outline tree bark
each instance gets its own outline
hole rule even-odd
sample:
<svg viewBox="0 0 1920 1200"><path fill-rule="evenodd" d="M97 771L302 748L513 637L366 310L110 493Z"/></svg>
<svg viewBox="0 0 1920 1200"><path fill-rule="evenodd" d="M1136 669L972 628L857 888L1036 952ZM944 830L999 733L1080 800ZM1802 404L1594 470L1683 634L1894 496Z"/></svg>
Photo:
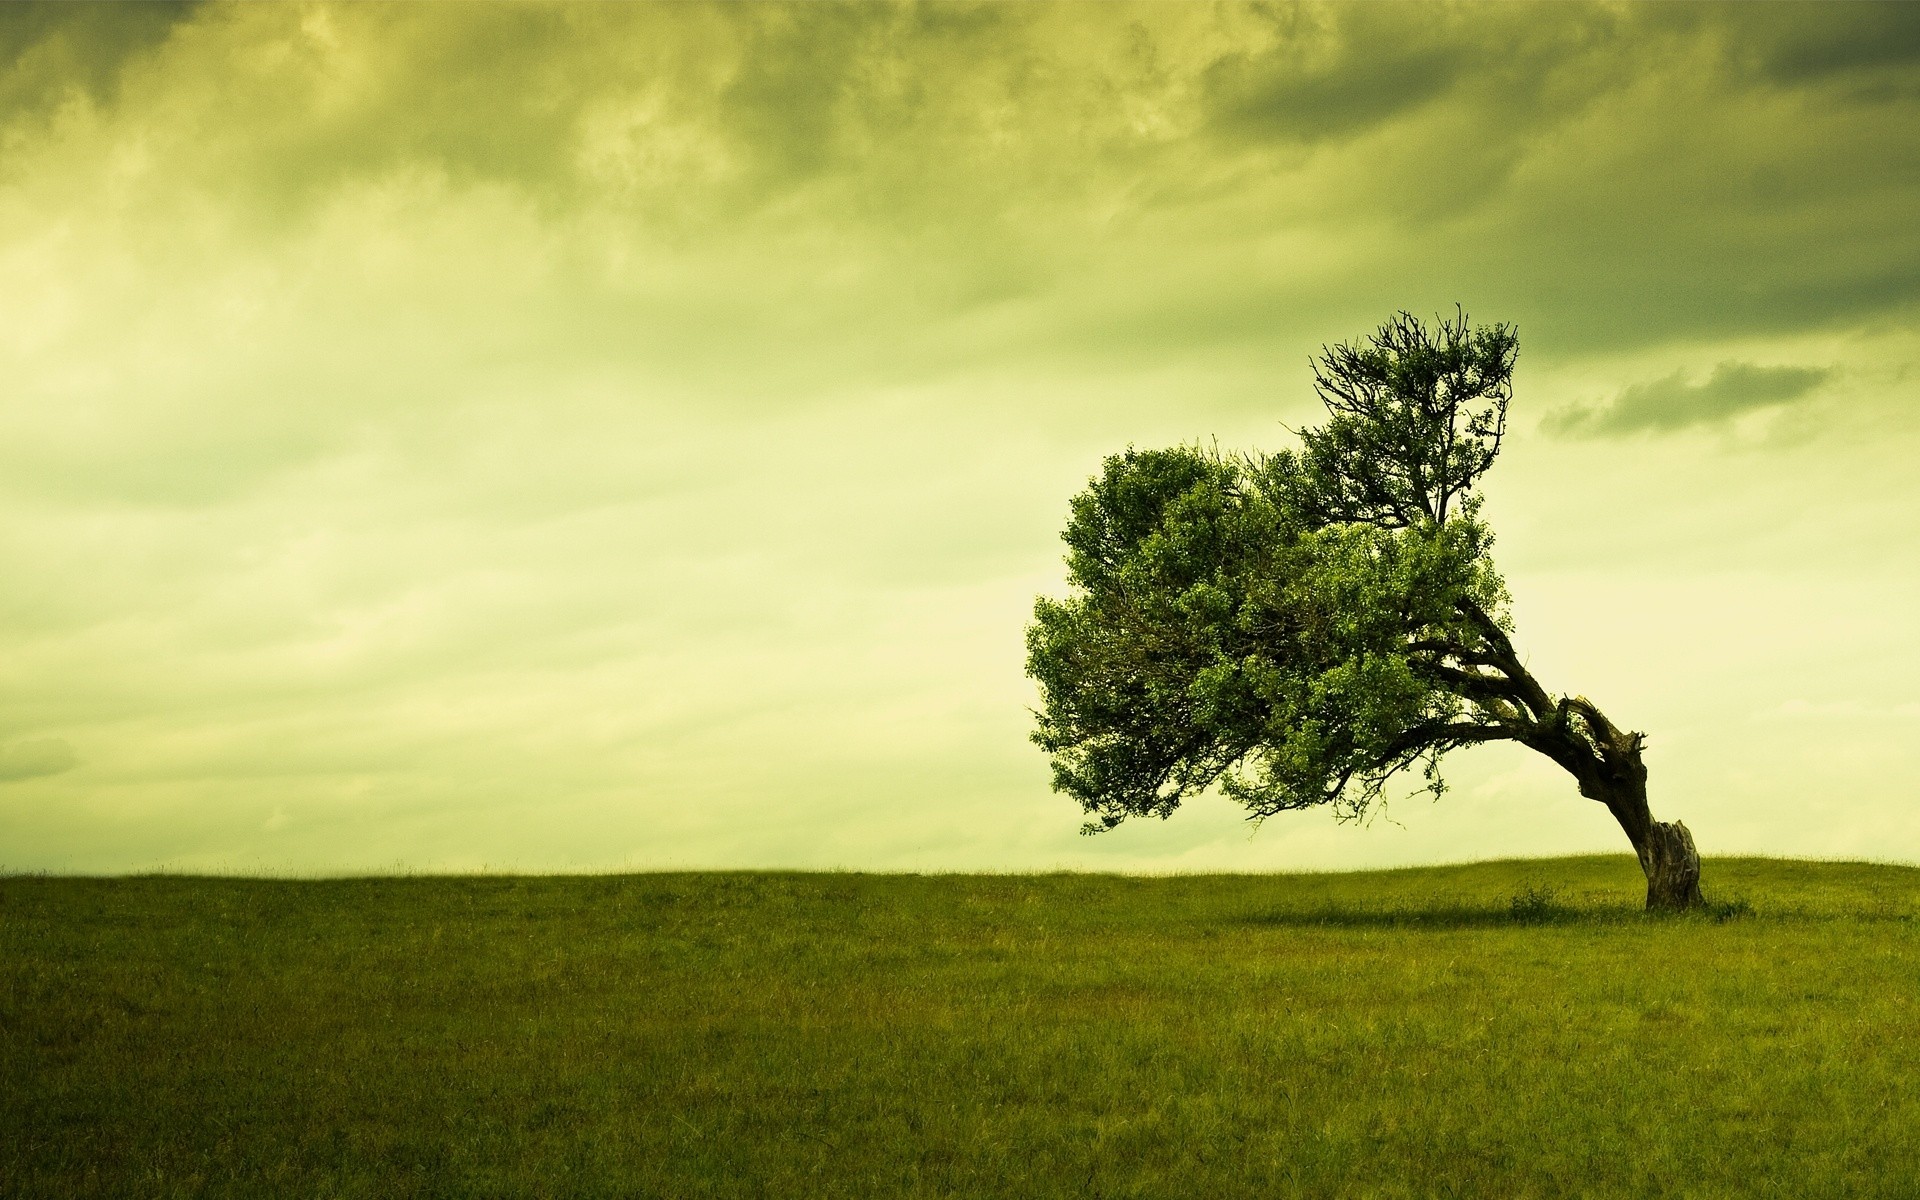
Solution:
<svg viewBox="0 0 1920 1200"><path fill-rule="evenodd" d="M1640 849L1641 863L1648 882L1647 908L1684 910L1704 903L1699 886L1700 860L1691 835L1683 822L1656 822L1652 823L1652 835L1647 848Z"/></svg>
<svg viewBox="0 0 1920 1200"><path fill-rule="evenodd" d="M1647 882L1646 909L1685 910L1704 903L1699 886L1700 859L1692 837L1683 822L1662 822L1653 818L1646 799L1646 769L1641 759L1641 735L1631 734L1618 739L1613 745L1602 744L1600 770L1580 782L1580 792L1607 805L1634 847Z"/></svg>

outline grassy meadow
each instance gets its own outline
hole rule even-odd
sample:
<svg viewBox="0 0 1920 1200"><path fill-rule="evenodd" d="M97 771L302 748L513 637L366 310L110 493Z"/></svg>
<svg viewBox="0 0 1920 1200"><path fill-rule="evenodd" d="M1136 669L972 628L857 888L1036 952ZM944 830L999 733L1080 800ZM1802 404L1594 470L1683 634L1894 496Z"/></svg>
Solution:
<svg viewBox="0 0 1920 1200"><path fill-rule="evenodd" d="M1677 918L1641 914L1639 872L1629 858L1583 858L1332 875L1139 877L707 873L566 877L422 877L308 881L181 877L0 879L0 1194L11 1196L1781 1196L1920 1195L1920 869L1877 865L1710 859L1711 913Z"/></svg>

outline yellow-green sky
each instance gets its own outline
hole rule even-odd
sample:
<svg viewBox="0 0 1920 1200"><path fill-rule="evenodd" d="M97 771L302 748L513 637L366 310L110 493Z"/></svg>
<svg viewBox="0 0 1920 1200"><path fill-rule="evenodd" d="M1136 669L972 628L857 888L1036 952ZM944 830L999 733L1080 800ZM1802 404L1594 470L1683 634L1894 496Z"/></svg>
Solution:
<svg viewBox="0 0 1920 1200"><path fill-rule="evenodd" d="M1021 635L1035 593L1062 589L1058 535L1070 496L1112 450L1200 439L1275 449L1314 415L1307 356L1403 308L1517 322L1523 338L1511 434L1487 501L1534 674L1649 732L1654 811L1687 820L1703 850L1920 859L1920 6L1026 5L66 6L0 8L0 860L10 870L590 869L769 865L882 869L1281 869L1627 848L1608 818L1550 766L1512 745L1458 754L1445 801L1403 801L1366 829L1295 813L1252 831L1224 799L1089 840L1030 743Z"/></svg>

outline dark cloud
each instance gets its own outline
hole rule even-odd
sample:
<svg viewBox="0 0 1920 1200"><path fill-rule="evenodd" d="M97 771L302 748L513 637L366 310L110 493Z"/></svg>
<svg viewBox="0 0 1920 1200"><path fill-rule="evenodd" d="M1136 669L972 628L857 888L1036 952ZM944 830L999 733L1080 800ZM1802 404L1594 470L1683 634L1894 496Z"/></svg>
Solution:
<svg viewBox="0 0 1920 1200"><path fill-rule="evenodd" d="M1749 19L1778 38L1761 49L1758 64L1762 75L1778 83L1791 84L1881 68L1909 68L1920 63L1920 4L1889 2L1823 4L1815 6L1784 6L1774 13Z"/></svg>
<svg viewBox="0 0 1920 1200"><path fill-rule="evenodd" d="M848 151L846 129L879 98L871 94L872 63L912 53L911 38L902 38L896 11L878 7L858 8L835 5L805 5L746 9L733 14L731 33L741 51L737 69L720 95L724 126L751 149L754 163L775 179L796 180L812 176L835 164Z"/></svg>
<svg viewBox="0 0 1920 1200"><path fill-rule="evenodd" d="M252 115L253 145L237 165L252 177L235 180L261 210L279 215L302 213L326 201L344 183L405 170L434 170L461 184L511 182L531 196L544 196L570 185L573 132L583 99L592 97L582 79L596 80L602 88L624 84L630 76L616 51L621 42L593 21L594 14L569 7L509 5L463 7L460 21L405 6L370 6L323 10L335 38L349 45L378 45L384 70L355 70L323 37L310 34L286 13L246 10L239 16L260 26L252 36L280 41L285 55L283 94Z"/></svg>
<svg viewBox="0 0 1920 1200"><path fill-rule="evenodd" d="M1285 319L1445 306L1461 295L1528 330L1530 352L1548 357L1905 319L1920 302L1920 138L1920 73L1910 69L1920 17L1917 6L1251 6L839 5L385 5L209 7L127 103L143 120L105 134L142 147L182 113L206 122L167 156L166 179L188 181L244 219L290 227L366 180L418 177L508 188L557 224L588 210L678 245L748 245L765 232L766 280L723 297L726 304L806 292L784 323L820 312L824 281L877 280L863 311L970 312L1133 263L1084 324L1106 345L1145 330L1152 343L1266 342ZM181 10L156 6L0 7L4 54L40 80L70 70L64 88L105 86L138 47L164 37ZM1340 269L1297 266L1260 245L1296 237ZM836 309L829 323L866 348L883 340ZM1213 264L1211 277L1172 287L1193 262ZM832 245L832 271L807 255ZM1071 336L1038 322L1035 338ZM765 326L768 304L743 319Z"/></svg>
<svg viewBox="0 0 1920 1200"><path fill-rule="evenodd" d="M1570 72L1582 81L1574 87L1552 86L1555 74L1594 53L1605 54L1621 36L1623 17L1617 11L1576 3L1558 7L1549 22L1526 10L1461 10L1426 4L1378 3L1269 11L1273 45L1219 57L1205 72L1204 89L1216 128L1254 138L1310 142L1347 139L1407 116L1448 97L1465 96L1495 115L1505 141L1522 128L1553 120L1614 80L1603 64Z"/></svg>
<svg viewBox="0 0 1920 1200"><path fill-rule="evenodd" d="M1564 437L1615 437L1648 432L1667 432L1689 427L1719 423L1754 410L1802 401L1833 374L1829 368L1757 365L1730 361L1719 364L1706 381L1689 384L1683 372L1625 388L1611 404L1600 407L1568 407L1549 415L1542 423L1543 430Z"/></svg>
<svg viewBox="0 0 1920 1200"><path fill-rule="evenodd" d="M1447 50L1394 47L1386 56L1360 53L1324 66L1309 69L1271 55L1256 57L1238 55L1220 60L1208 71L1207 84L1221 125L1252 135L1288 137L1306 141L1352 136L1444 95L1466 64Z"/></svg>
<svg viewBox="0 0 1920 1200"><path fill-rule="evenodd" d="M23 741L0 747L0 783L20 781L63 773L78 765L78 759L70 745L62 739L50 738Z"/></svg>
<svg viewBox="0 0 1920 1200"><path fill-rule="evenodd" d="M1376 310L1473 296L1532 331L1533 350L1551 355L1832 328L1900 313L1920 303L1920 245L1910 215L1920 181L1920 142L1905 133L1920 115L1920 77L1909 64L1920 5L1555 7L1551 21L1538 8L1353 5L1278 11L1271 40L1216 60L1202 75L1209 123L1226 145L1261 157L1276 176L1295 169L1286 147L1314 145L1316 165L1365 154L1370 162L1329 179L1323 228L1370 223L1369 251L1313 299L1334 307L1351 295ZM1222 299L1221 307L1247 314L1288 302L1291 279ZM1230 310L1212 331L1223 336L1246 323Z"/></svg>
<svg viewBox="0 0 1920 1200"><path fill-rule="evenodd" d="M16 120L23 116L43 116L76 91L108 104L116 98L121 72L131 58L164 42L177 24L190 18L196 5L190 1L122 4L60 2L0 4L0 120Z"/></svg>

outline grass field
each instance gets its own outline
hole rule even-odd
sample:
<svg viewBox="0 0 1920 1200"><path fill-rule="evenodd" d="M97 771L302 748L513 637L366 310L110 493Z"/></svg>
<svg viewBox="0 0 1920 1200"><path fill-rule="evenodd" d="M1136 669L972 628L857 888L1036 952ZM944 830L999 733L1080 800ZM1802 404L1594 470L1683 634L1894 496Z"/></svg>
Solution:
<svg viewBox="0 0 1920 1200"><path fill-rule="evenodd" d="M0 1194L28 1196L896 1196L1920 1196L1920 869L1870 865L1713 859L1706 874L1713 914L1646 917L1631 859L1581 858L1340 875L1175 877L733 874L284 880L0 878Z"/></svg>

